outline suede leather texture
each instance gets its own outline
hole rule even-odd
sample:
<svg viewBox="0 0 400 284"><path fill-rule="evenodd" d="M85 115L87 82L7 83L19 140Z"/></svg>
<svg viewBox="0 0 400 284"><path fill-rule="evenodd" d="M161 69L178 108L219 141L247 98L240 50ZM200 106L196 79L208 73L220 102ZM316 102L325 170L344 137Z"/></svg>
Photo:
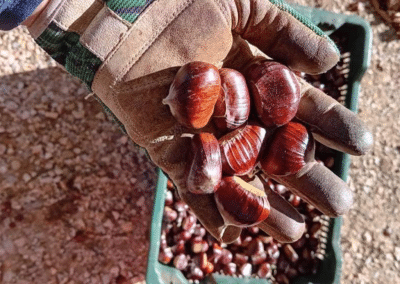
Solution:
<svg viewBox="0 0 400 284"><path fill-rule="evenodd" d="M120 43L110 54L96 75L93 85L93 90L124 124L129 134L137 144L147 149L153 161L165 171L178 185L184 185L184 181L179 184L178 180L184 179L186 164L185 155L180 159L175 158L171 163L171 157L175 157L174 146L182 133L191 131L180 126L171 115L167 106L160 101L167 96L170 84L178 67L192 61L203 61L226 67L225 61L234 51L234 34L246 39L266 54L272 54L274 58L284 62L295 69L301 64L302 70L307 69L311 73L323 72L337 62L337 54L333 52L328 40L315 34L306 26L299 25L297 20L290 14L282 11L268 1L194 0L160 0L152 4L123 37ZM304 56L303 51L296 46L307 40L307 52L316 56ZM156 143L150 143L172 135L175 139ZM289 51L297 54L298 61L286 56ZM310 57L317 60L326 60L319 62L310 62L304 59ZM278 35L277 30L293 35ZM309 37L317 39L310 42ZM183 147L189 143L182 142Z"/></svg>
<svg viewBox="0 0 400 284"><path fill-rule="evenodd" d="M83 1L65 1L54 17L59 23L75 30L81 35L81 43L104 61L93 80L92 89L124 125L128 134L134 142L147 150L153 162L168 174L178 188L180 195L187 201L201 221L215 237L220 238L224 232L228 243L236 238L240 230L226 225L217 210L212 195L202 195L194 196L188 193L186 186L186 179L189 160L190 140L187 136L196 132L181 125L172 116L168 106L162 104L162 100L168 95L170 85L178 69L184 64L194 61L202 61L214 64L218 67L234 68L241 71L257 56L266 55L287 65L292 69L314 74L325 72L337 62L339 56L327 37L318 35L287 12L283 11L266 0L155 0L139 17L132 25L125 24L122 19L112 18L113 14L104 4L100 5L97 0ZM293 218L291 226L304 228L304 223ZM300 229L285 238L293 240L298 237ZM207 131L214 131L211 124L205 127ZM101 22L111 22L108 27ZM315 176L310 166L310 176ZM72 9L80 13L71 13ZM273 226L275 231L280 229ZM41 18L42 23L47 21Z"/></svg>

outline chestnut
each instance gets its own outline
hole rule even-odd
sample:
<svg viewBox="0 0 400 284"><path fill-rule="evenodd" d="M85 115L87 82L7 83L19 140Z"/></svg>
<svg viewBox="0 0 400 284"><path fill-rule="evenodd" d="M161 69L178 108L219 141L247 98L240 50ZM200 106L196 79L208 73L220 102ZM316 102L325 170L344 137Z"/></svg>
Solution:
<svg viewBox="0 0 400 284"><path fill-rule="evenodd" d="M226 223L242 227L255 225L261 222L267 218L270 210L270 206L265 192L258 189L259 188L254 187L238 177L232 176L230 177L223 177L215 192L215 198L217 206Z"/></svg>
<svg viewBox="0 0 400 284"><path fill-rule="evenodd" d="M168 189L165 193L165 206L171 206L173 203L173 193L169 190Z"/></svg>
<svg viewBox="0 0 400 284"><path fill-rule="evenodd" d="M196 225L197 218L194 215L190 214L185 218L183 219L182 224L182 229L185 231L193 232Z"/></svg>
<svg viewBox="0 0 400 284"><path fill-rule="evenodd" d="M204 237L206 235L206 231L204 227L203 227L199 224L197 224L194 229L193 234L195 236Z"/></svg>
<svg viewBox="0 0 400 284"><path fill-rule="evenodd" d="M279 128L278 128L273 137L268 149L264 152L260 159L260 165L263 171L268 175L284 176L285 175L295 174L301 170L306 164L308 162L314 159L314 141L311 135L305 126L300 123L295 122L291 122Z"/></svg>
<svg viewBox="0 0 400 284"><path fill-rule="evenodd" d="M189 207L186 203L181 200L179 200L174 203L174 207L177 212L186 212L189 208Z"/></svg>
<svg viewBox="0 0 400 284"><path fill-rule="evenodd" d="M161 263L165 264L169 264L171 261L173 257L173 253L171 249L172 248L165 248L160 251L158 259Z"/></svg>
<svg viewBox="0 0 400 284"><path fill-rule="evenodd" d="M165 206L164 211L163 219L168 222L172 222L176 220L178 216L178 213L174 210L171 208L167 206Z"/></svg>
<svg viewBox="0 0 400 284"><path fill-rule="evenodd" d="M253 267L252 266L250 263L245 263L247 264L243 264L240 268L240 271L243 276L251 276Z"/></svg>
<svg viewBox="0 0 400 284"><path fill-rule="evenodd" d="M253 226L255 227L251 227L247 228L248 232L252 235L254 236L258 235L260 230L259 227Z"/></svg>
<svg viewBox="0 0 400 284"><path fill-rule="evenodd" d="M172 247L172 250L175 255L176 254L182 254L186 252L185 245L185 240L181 239Z"/></svg>
<svg viewBox="0 0 400 284"><path fill-rule="evenodd" d="M201 252L205 252L208 250L209 246L207 242L207 241L201 239L196 237L197 238L192 239L191 242L191 248L192 252L196 254Z"/></svg>
<svg viewBox="0 0 400 284"><path fill-rule="evenodd" d="M223 271L226 275L233 276L235 274L236 274L237 269L237 265L234 263L228 263L225 267L224 265Z"/></svg>
<svg viewBox="0 0 400 284"><path fill-rule="evenodd" d="M252 264L254 265L258 265L264 263L267 258L267 254L264 250L264 252L262 252L255 254L251 256Z"/></svg>
<svg viewBox="0 0 400 284"><path fill-rule="evenodd" d="M213 123L222 131L232 130L238 128L247 121L250 113L250 100L249 89L248 91L246 80L242 74L235 70L227 68L221 68L219 72L221 80L221 92L216 103L213 116Z"/></svg>
<svg viewBox="0 0 400 284"><path fill-rule="evenodd" d="M169 179L168 178L167 185L167 189L171 191L172 190L174 190L174 186L173 182Z"/></svg>
<svg viewBox="0 0 400 284"><path fill-rule="evenodd" d="M253 239L247 248L246 252L247 252L248 255L258 254L264 252L264 245L262 241L260 239L256 238L257 239Z"/></svg>
<svg viewBox="0 0 400 284"><path fill-rule="evenodd" d="M254 63L246 70L246 77L256 110L258 116L265 126L270 127L277 126L281 126L292 120L296 114L300 103L300 85L294 73L287 67L277 62L267 60Z"/></svg>
<svg viewBox="0 0 400 284"><path fill-rule="evenodd" d="M219 260L221 258L223 249L222 248L219 244L215 243L213 243L212 246L212 254L210 260L211 260L215 263L217 263Z"/></svg>
<svg viewBox="0 0 400 284"><path fill-rule="evenodd" d="M183 231L185 230L181 231L178 234L174 235L174 240L176 243L180 241L181 240L186 241L190 239L191 239L192 235L192 233L188 231Z"/></svg>
<svg viewBox="0 0 400 284"><path fill-rule="evenodd" d="M252 243L253 239L253 237L251 236L247 236L243 238L241 242L241 246L245 248L246 248Z"/></svg>
<svg viewBox="0 0 400 284"><path fill-rule="evenodd" d="M193 280L200 280L204 278L204 274L202 270L199 267L195 266L191 266L189 276L188 274L188 279Z"/></svg>
<svg viewBox="0 0 400 284"><path fill-rule="evenodd" d="M298 195L291 194L291 195L288 201L290 202L293 207L298 207L300 205L301 199Z"/></svg>
<svg viewBox="0 0 400 284"><path fill-rule="evenodd" d="M227 249L223 248L225 249L222 249L220 260L220 263L226 265L230 263L231 261L232 263L233 256L232 252Z"/></svg>
<svg viewBox="0 0 400 284"><path fill-rule="evenodd" d="M229 133L220 138L219 141L221 152L222 170L224 174L229 175L239 175L237 176L245 175L251 172L254 168L266 135L266 129L255 124L248 124Z"/></svg>
<svg viewBox="0 0 400 284"><path fill-rule="evenodd" d="M280 255L280 252L278 248L273 246L271 246L267 248L267 253L271 261L273 262L273 261L278 259Z"/></svg>
<svg viewBox="0 0 400 284"><path fill-rule="evenodd" d="M281 273L279 275L278 273L275 277L276 282L280 284L290 284L290 282L288 278L285 274Z"/></svg>
<svg viewBox="0 0 400 284"><path fill-rule="evenodd" d="M192 163L190 167L187 182L187 186L189 191L196 194L208 194L214 192L215 188L218 184L222 175L222 169L221 154L218 141L214 135L210 133L204 132L193 136L192 143L193 155L194 155Z"/></svg>
<svg viewBox="0 0 400 284"><path fill-rule="evenodd" d="M203 271L206 275L209 274L211 274L214 270L214 266L211 262L207 262L207 263Z"/></svg>
<svg viewBox="0 0 400 284"><path fill-rule="evenodd" d="M202 128L207 125L214 111L215 104L221 91L221 82L218 69L214 65L204 62L194 61L182 66L178 71L170 87L168 96L163 100L163 104L169 105L172 114L177 120L180 123L187 127L197 129Z"/></svg>
<svg viewBox="0 0 400 284"><path fill-rule="evenodd" d="M270 264L266 263L262 263L259 267L259 268L257 272L257 276L261 278L265 278L273 276L272 275L272 270Z"/></svg>
<svg viewBox="0 0 400 284"><path fill-rule="evenodd" d="M188 264L188 257L184 254L181 253L174 257L173 263L176 269L177 268L179 270L185 270L187 268Z"/></svg>
<svg viewBox="0 0 400 284"><path fill-rule="evenodd" d="M240 266L248 262L249 257L247 255L240 253L236 253L234 257L234 263Z"/></svg>
<svg viewBox="0 0 400 284"><path fill-rule="evenodd" d="M309 230L309 232L311 236L315 236L319 231L322 227L322 223L318 222L313 222L310 227Z"/></svg>
<svg viewBox="0 0 400 284"><path fill-rule="evenodd" d="M283 247L283 251L286 256L292 263L296 263L298 261L299 257L297 253L294 249L290 244L285 244Z"/></svg>
<svg viewBox="0 0 400 284"><path fill-rule="evenodd" d="M195 264L197 264L202 271L206 270L208 262L209 262L207 255L205 252L203 252L198 254L197 254L194 260Z"/></svg>

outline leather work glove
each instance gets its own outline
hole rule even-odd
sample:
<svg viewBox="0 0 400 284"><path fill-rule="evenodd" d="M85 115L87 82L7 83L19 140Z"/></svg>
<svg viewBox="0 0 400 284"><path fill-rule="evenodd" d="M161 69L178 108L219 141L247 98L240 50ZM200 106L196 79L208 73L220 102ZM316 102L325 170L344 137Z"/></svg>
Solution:
<svg viewBox="0 0 400 284"><path fill-rule="evenodd" d="M225 67L242 71L258 56L267 56L288 66L293 70L312 74L323 73L335 65L339 58L339 53L332 41L320 30L280 0L110 0L105 2L98 0L53 0L30 28L31 33L38 43L70 72L86 82L99 99L115 116L135 143L146 149L152 161L172 179L181 197L189 206L208 231L219 240L232 243L240 234L241 228L226 225L217 208L213 194L199 195L190 193L186 186L186 168L191 162L191 138L184 134L196 132L179 124L162 101L168 94L170 85L177 71L182 65L194 61L201 61L215 64L218 68ZM354 155L363 155L372 145L372 136L356 115L307 83L301 82L301 103L296 117L310 128L317 140L330 147ZM352 192L345 183L321 164L312 161L297 174L282 177L278 180L327 215L333 217L346 213L352 205ZM301 237L306 225L300 214L283 199L271 193L269 197L271 208L270 216L258 226L278 240L285 242L294 241ZM212 131L212 125L207 125L207 131Z"/></svg>

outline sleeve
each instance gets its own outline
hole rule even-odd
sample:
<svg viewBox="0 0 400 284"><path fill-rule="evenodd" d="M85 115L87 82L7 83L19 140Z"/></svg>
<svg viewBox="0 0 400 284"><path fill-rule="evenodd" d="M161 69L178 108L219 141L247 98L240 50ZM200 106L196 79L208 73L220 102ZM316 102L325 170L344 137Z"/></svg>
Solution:
<svg viewBox="0 0 400 284"><path fill-rule="evenodd" d="M24 20L30 16L43 0L0 0L0 30L10 30L16 27L21 24Z"/></svg>

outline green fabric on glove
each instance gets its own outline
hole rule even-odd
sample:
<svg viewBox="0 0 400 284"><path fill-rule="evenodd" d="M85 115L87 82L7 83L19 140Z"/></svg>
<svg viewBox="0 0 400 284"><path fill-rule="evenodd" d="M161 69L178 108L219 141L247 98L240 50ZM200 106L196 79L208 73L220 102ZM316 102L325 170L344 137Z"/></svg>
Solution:
<svg viewBox="0 0 400 284"><path fill-rule="evenodd" d="M122 18L127 21L133 23L138 17L154 0L108 0L107 3L108 7L112 10Z"/></svg>

